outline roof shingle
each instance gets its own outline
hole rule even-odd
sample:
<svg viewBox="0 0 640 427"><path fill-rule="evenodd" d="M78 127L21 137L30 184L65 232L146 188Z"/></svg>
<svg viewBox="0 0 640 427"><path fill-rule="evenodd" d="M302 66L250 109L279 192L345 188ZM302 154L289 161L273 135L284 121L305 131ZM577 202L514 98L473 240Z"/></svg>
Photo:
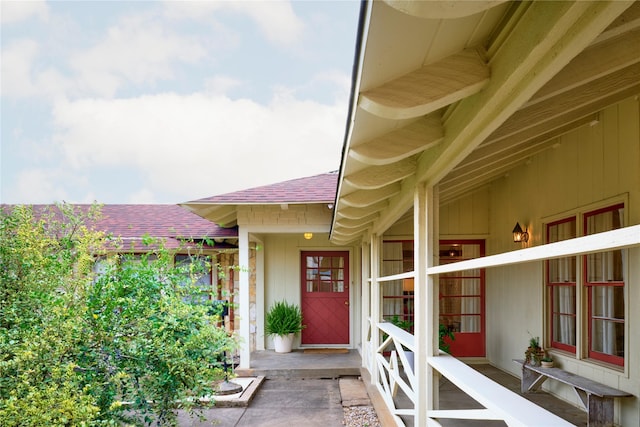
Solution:
<svg viewBox="0 0 640 427"><path fill-rule="evenodd" d="M337 171L327 173L248 189L224 194L196 200L190 203L235 204L267 204L290 203L294 204L299 203L332 203L335 199L337 189L338 175Z"/></svg>
<svg viewBox="0 0 640 427"><path fill-rule="evenodd" d="M130 243L133 249L141 249L141 238L147 235L152 237L165 239L165 247L172 249L180 247L184 240L221 239L237 239L237 227L223 228L177 205L133 204L108 204L101 207L101 217L93 224L86 224L92 228L102 231L122 239L122 243L126 245ZM58 208L54 205L32 205L35 216L51 207L55 213ZM73 205L74 209L86 212L90 209L91 205ZM215 248L223 249L230 246L225 244L216 244Z"/></svg>

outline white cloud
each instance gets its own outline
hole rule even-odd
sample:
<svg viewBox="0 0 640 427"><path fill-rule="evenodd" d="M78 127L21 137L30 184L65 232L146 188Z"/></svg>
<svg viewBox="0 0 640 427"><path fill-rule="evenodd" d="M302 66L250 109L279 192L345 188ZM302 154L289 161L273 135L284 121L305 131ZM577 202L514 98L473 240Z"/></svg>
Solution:
<svg viewBox="0 0 640 427"><path fill-rule="evenodd" d="M209 79L205 82L205 88L206 92L212 95L226 95L229 91L242 85L242 81L232 77L224 76L216 76Z"/></svg>
<svg viewBox="0 0 640 427"><path fill-rule="evenodd" d="M20 39L12 42L5 47L0 54L2 56L1 77L2 82L1 86L2 96L18 98L41 96L47 98L52 98L64 95L72 86L71 80L64 76L57 70L51 67L38 68L34 65L43 48L35 41L30 39Z"/></svg>
<svg viewBox="0 0 640 427"><path fill-rule="evenodd" d="M192 199L338 169L347 101L342 99L334 105L322 105L312 101L301 101L284 94L278 95L268 107L249 100L233 100L219 96L163 94L130 99L95 100L88 99L57 104L54 112L55 138L65 154L65 166L78 171L109 167L132 168L142 174L149 189L154 192L168 191L180 201Z"/></svg>
<svg viewBox="0 0 640 427"><path fill-rule="evenodd" d="M142 188L129 195L127 203L134 204L152 204L157 203L155 196L153 191L147 188Z"/></svg>
<svg viewBox="0 0 640 427"><path fill-rule="evenodd" d="M19 198L19 194L29 194L29 204L48 203L55 201L62 201L67 200L69 193L63 188L66 187L64 180L67 179L57 171L50 169L27 169L19 172L16 184L5 190L9 195L8 199L14 200Z"/></svg>
<svg viewBox="0 0 640 427"><path fill-rule="evenodd" d="M11 24L21 22L35 16L42 20L47 20L48 16L48 7L45 1L38 1L34 0L30 1L8 1L4 0L0 2L0 22L3 24Z"/></svg>
<svg viewBox="0 0 640 427"><path fill-rule="evenodd" d="M27 39L21 39L13 42L1 51L1 73L2 85L1 83L2 96L30 96L36 94L37 90L31 79L31 75L32 63L38 52L39 46L35 41Z"/></svg>
<svg viewBox="0 0 640 427"><path fill-rule="evenodd" d="M113 96L118 88L126 83L141 84L151 84L159 80L173 77L173 69L176 63L193 63L205 56L205 50L196 39L178 34L169 30L160 23L147 17L139 16L122 19L118 25L110 27L103 41L87 50L74 54L70 61L71 65L79 77L81 85L92 93L108 96Z"/></svg>
<svg viewBox="0 0 640 427"><path fill-rule="evenodd" d="M288 46L300 43L302 34L305 28L305 24L295 13L289 0L224 1L165 1L165 14L173 18L181 19L212 20L216 14L226 11L230 11L244 15L251 19L259 28L264 35L272 44Z"/></svg>
<svg viewBox="0 0 640 427"><path fill-rule="evenodd" d="M304 23L295 15L290 1L257 1L253 2L229 2L235 8L249 15L260 28L270 42L285 46L295 44L299 42L305 27Z"/></svg>

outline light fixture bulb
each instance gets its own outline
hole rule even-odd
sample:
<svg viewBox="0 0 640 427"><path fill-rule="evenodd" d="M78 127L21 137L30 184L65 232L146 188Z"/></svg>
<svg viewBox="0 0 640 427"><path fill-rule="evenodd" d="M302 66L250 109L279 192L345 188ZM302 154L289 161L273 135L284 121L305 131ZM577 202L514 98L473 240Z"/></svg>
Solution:
<svg viewBox="0 0 640 427"><path fill-rule="evenodd" d="M529 237L528 233L526 229L523 231L521 227L518 222L517 222L512 232L513 234L513 241L517 243L520 242L527 242Z"/></svg>

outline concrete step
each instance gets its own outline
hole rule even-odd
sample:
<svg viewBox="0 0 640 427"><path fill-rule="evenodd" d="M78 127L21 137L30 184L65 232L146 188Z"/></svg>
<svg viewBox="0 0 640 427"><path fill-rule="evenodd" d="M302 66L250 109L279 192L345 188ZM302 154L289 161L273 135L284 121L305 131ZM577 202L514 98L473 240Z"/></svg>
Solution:
<svg viewBox="0 0 640 427"><path fill-rule="evenodd" d="M336 379L341 377L356 376L360 375L360 367L339 367L321 368L299 367L294 369L280 368L250 368L246 369L236 368L235 372L238 376L245 377L255 377L262 376L268 379Z"/></svg>

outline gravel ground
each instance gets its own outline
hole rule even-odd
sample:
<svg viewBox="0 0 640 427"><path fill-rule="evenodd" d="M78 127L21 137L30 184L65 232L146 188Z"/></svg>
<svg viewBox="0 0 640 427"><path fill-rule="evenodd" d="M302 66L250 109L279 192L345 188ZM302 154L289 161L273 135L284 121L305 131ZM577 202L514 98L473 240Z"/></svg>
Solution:
<svg viewBox="0 0 640 427"><path fill-rule="evenodd" d="M349 427L381 427L381 425L374 409L370 406L353 406L353 407L344 407L344 418L343 425Z"/></svg>

